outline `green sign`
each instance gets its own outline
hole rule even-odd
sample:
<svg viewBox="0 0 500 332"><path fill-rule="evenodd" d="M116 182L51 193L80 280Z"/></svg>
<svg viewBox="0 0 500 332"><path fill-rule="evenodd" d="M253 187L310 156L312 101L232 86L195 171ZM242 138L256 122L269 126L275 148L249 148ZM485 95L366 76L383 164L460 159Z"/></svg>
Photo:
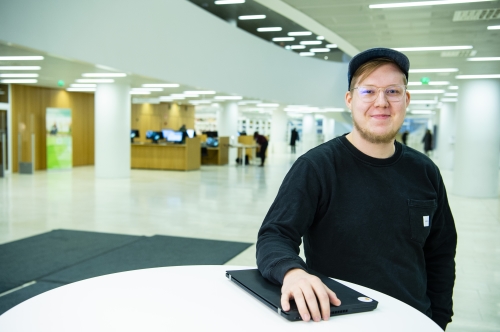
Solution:
<svg viewBox="0 0 500 332"><path fill-rule="evenodd" d="M422 77L421 79L421 83L424 85L428 85L430 81L430 78L428 77Z"/></svg>

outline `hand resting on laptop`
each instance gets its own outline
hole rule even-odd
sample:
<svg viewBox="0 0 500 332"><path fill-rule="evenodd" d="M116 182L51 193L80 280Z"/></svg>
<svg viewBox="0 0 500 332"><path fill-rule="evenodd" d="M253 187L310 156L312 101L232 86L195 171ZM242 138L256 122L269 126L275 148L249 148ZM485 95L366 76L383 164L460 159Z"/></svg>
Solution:
<svg viewBox="0 0 500 332"><path fill-rule="evenodd" d="M303 321L308 321L312 318L316 322L322 320L328 320L330 316L330 303L338 307L342 303L337 297L335 293L328 288L318 277L314 276L299 268L295 268L288 271L285 275L281 291L281 306L284 311L290 311L290 299L294 299L300 314Z"/></svg>

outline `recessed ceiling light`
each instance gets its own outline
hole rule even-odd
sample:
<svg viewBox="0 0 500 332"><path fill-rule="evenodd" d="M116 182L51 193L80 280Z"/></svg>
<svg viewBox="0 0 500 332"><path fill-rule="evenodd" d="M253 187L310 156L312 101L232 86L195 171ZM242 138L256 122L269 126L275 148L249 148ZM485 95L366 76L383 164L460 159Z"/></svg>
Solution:
<svg viewBox="0 0 500 332"><path fill-rule="evenodd" d="M93 78L102 78L119 77L124 77L128 76L124 73L84 73L83 72L82 77Z"/></svg>
<svg viewBox="0 0 500 332"><path fill-rule="evenodd" d="M239 100L244 99L240 96L215 96L215 98L213 99L220 100Z"/></svg>
<svg viewBox="0 0 500 332"><path fill-rule="evenodd" d="M416 100L412 99L410 102L410 104L436 104L437 102L437 100Z"/></svg>
<svg viewBox="0 0 500 332"><path fill-rule="evenodd" d="M275 37L277 38L272 38L273 41L293 41L296 39L293 37Z"/></svg>
<svg viewBox="0 0 500 332"><path fill-rule="evenodd" d="M457 86L449 86L448 88L451 90L457 90L460 88Z"/></svg>
<svg viewBox="0 0 500 332"><path fill-rule="evenodd" d="M77 79L76 82L79 83L114 83L114 80L112 79Z"/></svg>
<svg viewBox="0 0 500 332"><path fill-rule="evenodd" d="M456 102L459 100L456 98L442 98L441 101L444 102Z"/></svg>
<svg viewBox="0 0 500 332"><path fill-rule="evenodd" d="M132 91L151 91L158 92L163 91L163 88L160 88L146 87L139 88L135 87L137 88L132 88Z"/></svg>
<svg viewBox="0 0 500 332"><path fill-rule="evenodd" d="M141 90L143 91L137 90L133 90L129 92L132 95L148 95L152 93L149 91Z"/></svg>
<svg viewBox="0 0 500 332"><path fill-rule="evenodd" d="M159 83L160 84L157 83L153 84L142 84L142 87L155 88L153 87L162 88L172 88L179 87L179 84L175 84Z"/></svg>
<svg viewBox="0 0 500 332"><path fill-rule="evenodd" d="M263 28L258 28L257 31L260 32L265 32L278 31L282 31L282 27L261 27Z"/></svg>
<svg viewBox="0 0 500 332"><path fill-rule="evenodd" d="M422 47L409 47L397 48L393 48L394 50L402 52L419 51L436 51L457 50L473 49L473 46L468 45L465 45L461 46L442 46Z"/></svg>
<svg viewBox="0 0 500 332"><path fill-rule="evenodd" d="M338 45L336 44L327 44L326 47L329 48L338 48Z"/></svg>
<svg viewBox="0 0 500 332"><path fill-rule="evenodd" d="M318 45L322 44L322 41L301 41L300 44L305 45Z"/></svg>
<svg viewBox="0 0 500 332"><path fill-rule="evenodd" d="M329 52L332 51L328 48L311 48L310 51L311 52L318 53L325 52Z"/></svg>
<svg viewBox="0 0 500 332"><path fill-rule="evenodd" d="M316 39L319 40L323 40L326 38L323 36L317 36Z"/></svg>
<svg viewBox="0 0 500 332"><path fill-rule="evenodd" d="M432 69L411 69L410 68L409 73L438 73L453 72L457 72L460 70L457 68L434 68Z"/></svg>
<svg viewBox="0 0 500 332"><path fill-rule="evenodd" d="M78 88L95 88L96 86L96 84L92 84L78 83L74 83L69 85L71 86L69 87Z"/></svg>
<svg viewBox="0 0 500 332"><path fill-rule="evenodd" d="M485 75L458 75L454 78L459 79L485 79L500 78L500 74L487 74Z"/></svg>
<svg viewBox="0 0 500 332"><path fill-rule="evenodd" d="M312 52L300 52L299 55L302 56L313 56L316 54Z"/></svg>
<svg viewBox="0 0 500 332"><path fill-rule="evenodd" d="M266 17L266 15L244 15L237 18L240 20L250 20L261 19L265 19Z"/></svg>
<svg viewBox="0 0 500 332"><path fill-rule="evenodd" d="M308 36L312 35L312 32L308 31L301 31L297 32L290 32L289 31L288 36Z"/></svg>
<svg viewBox="0 0 500 332"><path fill-rule="evenodd" d="M39 66L0 66L0 70L39 70L42 68Z"/></svg>
<svg viewBox="0 0 500 332"><path fill-rule="evenodd" d="M37 80L35 79L2 79L4 80L0 80L0 83L12 84L19 83L37 83Z"/></svg>
<svg viewBox="0 0 500 332"><path fill-rule="evenodd" d="M500 25L496 25L498 26L488 26L487 29L490 30L498 30L500 29Z"/></svg>
<svg viewBox="0 0 500 332"><path fill-rule="evenodd" d="M42 60L45 58L42 56L0 56L0 61L15 60L29 61L34 60Z"/></svg>
<svg viewBox="0 0 500 332"><path fill-rule="evenodd" d="M197 94L201 95L210 94L214 94L217 92L215 91L184 91L184 94Z"/></svg>
<svg viewBox="0 0 500 332"><path fill-rule="evenodd" d="M443 93L446 91L442 90L408 90L410 93L415 94L438 94Z"/></svg>
<svg viewBox="0 0 500 332"><path fill-rule="evenodd" d="M259 107L279 107L279 104L277 103L260 103L255 106Z"/></svg>
<svg viewBox="0 0 500 332"><path fill-rule="evenodd" d="M373 4L368 7L372 9L381 8L395 8L404 7L427 6L442 5L455 4L468 3L481 2L496 1L494 0L444 0L440 1L429 1L409 2L399 3L395 3Z"/></svg>
<svg viewBox="0 0 500 332"><path fill-rule="evenodd" d="M307 47L304 45L291 45L291 49L304 49Z"/></svg>
<svg viewBox="0 0 500 332"><path fill-rule="evenodd" d="M67 88L66 91L75 92L95 92L96 90L96 88L88 87L69 87L71 88Z"/></svg>
<svg viewBox="0 0 500 332"><path fill-rule="evenodd" d="M451 83L447 81L432 81L425 85L431 85L437 86L448 85ZM418 82L414 81L416 82L408 82L408 86L419 86L424 85L422 82Z"/></svg>
<svg viewBox="0 0 500 332"><path fill-rule="evenodd" d="M214 2L217 5L236 4L246 3L245 2L245 0L218 0Z"/></svg>
<svg viewBox="0 0 500 332"><path fill-rule="evenodd" d="M500 57L476 57L474 58L467 58L467 61L500 61Z"/></svg>
<svg viewBox="0 0 500 332"><path fill-rule="evenodd" d="M444 93L444 96L449 97L457 97L458 95L458 93Z"/></svg>
<svg viewBox="0 0 500 332"><path fill-rule="evenodd" d="M14 73L10 74L0 74L0 77L7 78L36 78L40 75L37 74L27 73Z"/></svg>

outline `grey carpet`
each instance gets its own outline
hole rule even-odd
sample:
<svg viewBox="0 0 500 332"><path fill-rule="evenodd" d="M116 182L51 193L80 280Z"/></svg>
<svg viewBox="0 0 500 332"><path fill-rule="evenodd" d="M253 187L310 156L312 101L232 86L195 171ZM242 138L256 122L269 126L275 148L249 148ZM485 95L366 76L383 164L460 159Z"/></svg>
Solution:
<svg viewBox="0 0 500 332"><path fill-rule="evenodd" d="M66 230L55 230L50 232L0 245L0 294L15 287L40 278L72 265L141 239L141 237L137 236Z"/></svg>
<svg viewBox="0 0 500 332"><path fill-rule="evenodd" d="M249 247L252 243L246 243L198 239L155 235L151 237L143 238L135 242L94 258L72 266L45 277L41 280L68 283L107 274L139 269L168 266L193 265L222 265Z"/></svg>

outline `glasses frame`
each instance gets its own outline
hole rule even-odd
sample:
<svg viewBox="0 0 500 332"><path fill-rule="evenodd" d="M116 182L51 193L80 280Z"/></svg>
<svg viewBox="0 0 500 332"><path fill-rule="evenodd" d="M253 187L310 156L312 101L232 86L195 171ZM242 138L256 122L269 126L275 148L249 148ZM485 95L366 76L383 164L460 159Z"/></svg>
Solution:
<svg viewBox="0 0 500 332"><path fill-rule="evenodd" d="M401 84L392 84L385 87L379 87L371 85L361 85L353 88L353 90L358 90L358 95L362 101L369 102L374 102L378 97L380 93L380 90L383 90L385 99L392 102L396 102L401 101L405 98L407 89L407 85ZM403 93L402 93L400 98L396 99L394 99L386 94L386 90L390 87L402 87L403 89ZM370 100L366 99L366 96L362 96L361 97L359 88L361 88L362 87L372 87L377 90L377 93L372 96L374 97Z"/></svg>

